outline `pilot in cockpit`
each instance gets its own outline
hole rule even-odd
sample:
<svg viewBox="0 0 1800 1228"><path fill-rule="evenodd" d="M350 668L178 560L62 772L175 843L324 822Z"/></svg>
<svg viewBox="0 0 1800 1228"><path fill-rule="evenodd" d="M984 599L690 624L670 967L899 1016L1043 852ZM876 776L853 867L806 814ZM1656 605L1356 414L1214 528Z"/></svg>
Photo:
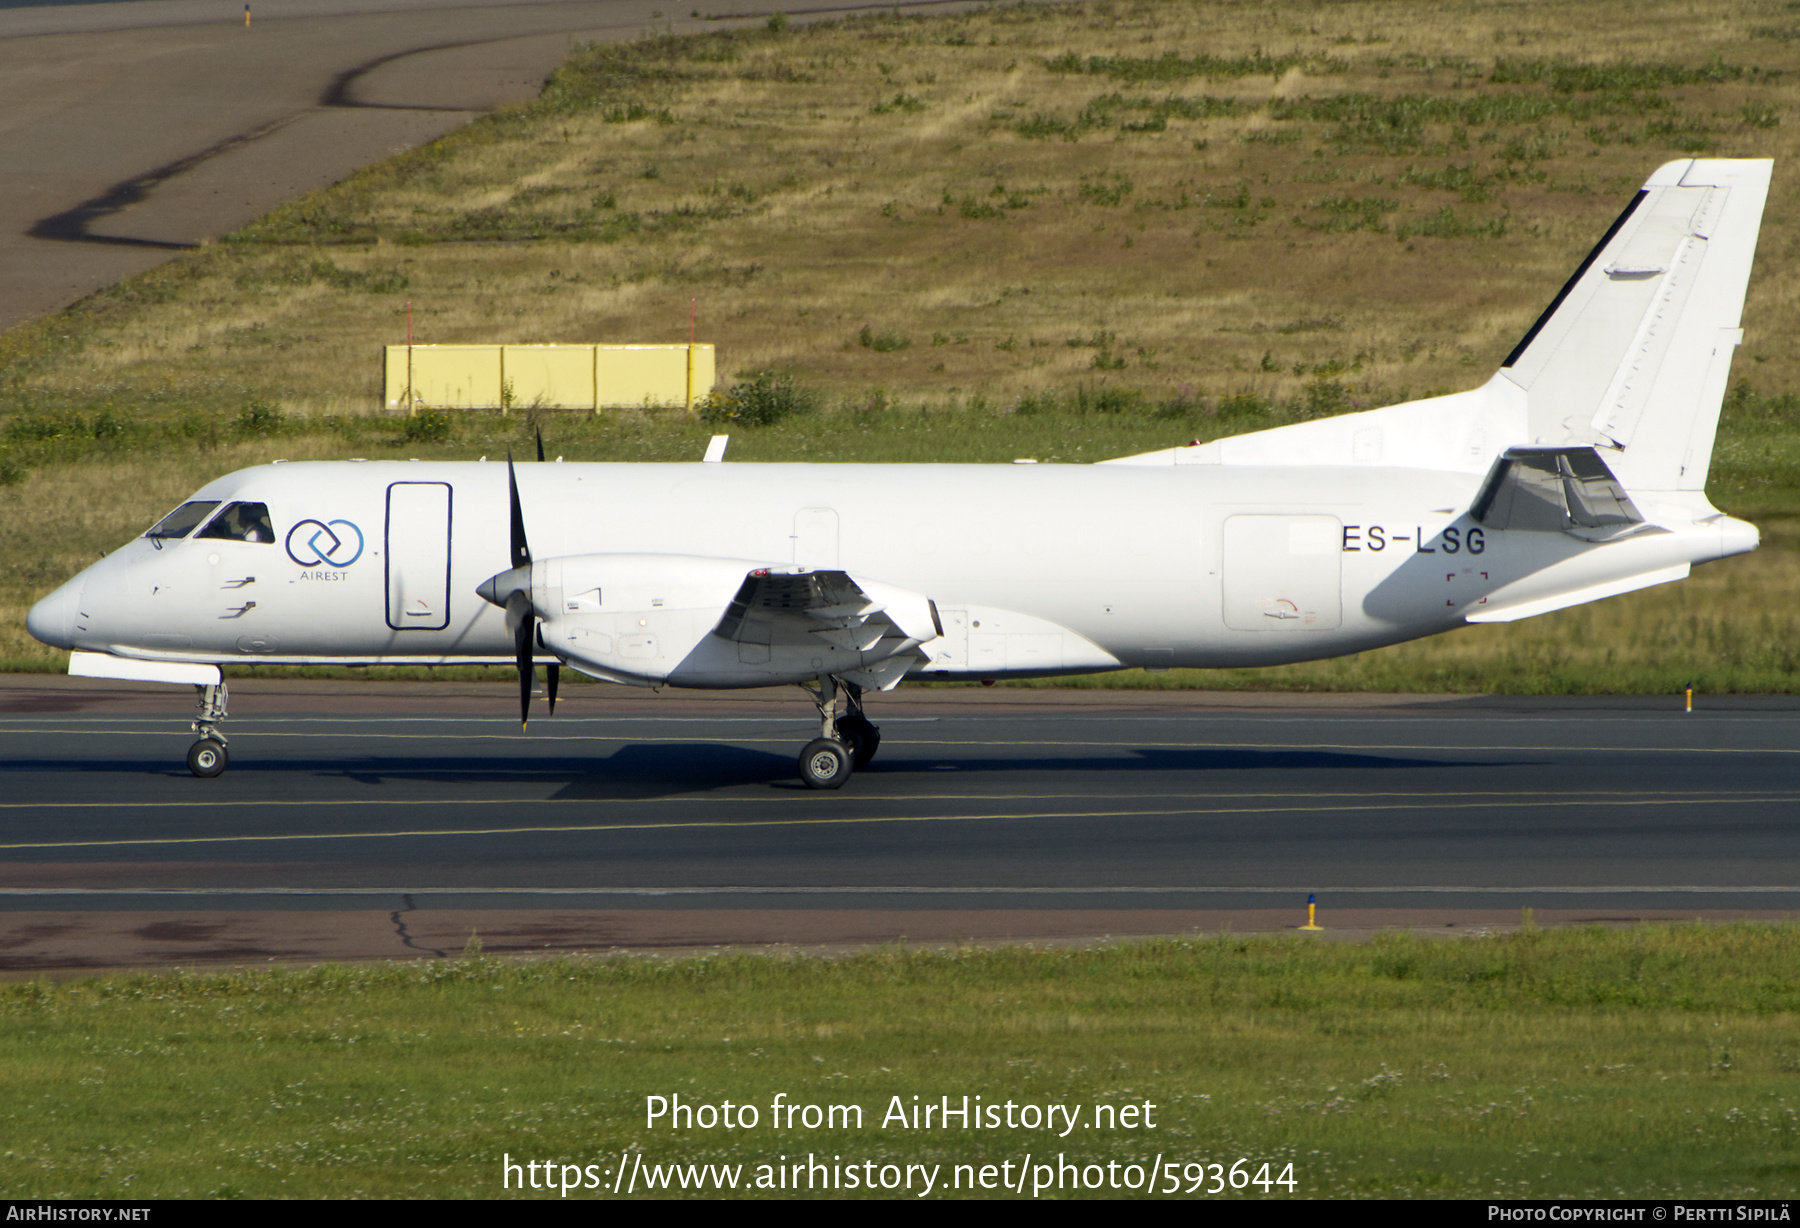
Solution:
<svg viewBox="0 0 1800 1228"><path fill-rule="evenodd" d="M226 507L198 534L198 538L232 540L256 543L273 543L275 538L267 507L263 503L235 502Z"/></svg>

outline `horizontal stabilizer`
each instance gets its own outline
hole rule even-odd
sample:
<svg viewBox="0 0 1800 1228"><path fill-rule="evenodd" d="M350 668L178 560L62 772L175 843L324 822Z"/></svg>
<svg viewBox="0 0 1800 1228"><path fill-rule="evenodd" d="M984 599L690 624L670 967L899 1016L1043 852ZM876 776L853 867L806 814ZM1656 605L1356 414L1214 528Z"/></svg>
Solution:
<svg viewBox="0 0 1800 1228"><path fill-rule="evenodd" d="M1691 565L1683 563L1648 572L1512 605L1499 605L1470 613L1465 617L1468 623L1492 623L1511 622L1560 610L1657 585L1687 579Z"/></svg>

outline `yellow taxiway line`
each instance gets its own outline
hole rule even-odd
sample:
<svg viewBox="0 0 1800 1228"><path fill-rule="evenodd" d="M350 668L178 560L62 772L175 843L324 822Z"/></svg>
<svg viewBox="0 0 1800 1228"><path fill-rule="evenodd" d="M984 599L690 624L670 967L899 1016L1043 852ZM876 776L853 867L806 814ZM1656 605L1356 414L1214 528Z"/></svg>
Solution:
<svg viewBox="0 0 1800 1228"><path fill-rule="evenodd" d="M1379 811L1496 809L1491 800L1455 803L1310 806L1302 805L1200 809L1079 810L966 814L761 819L515 826L483 828L165 837L12 843L0 844L0 852L46 851L91 848L132 848L184 846L203 844L258 844L330 841L538 834L594 834L633 831L669 831L689 829L724 829L969 822L1014 820L1218 817L1291 813L1336 814ZM1538 808L1565 808L1577 806L1663 806L1689 803L1695 799L1664 797L1635 799L1535 799L1513 803ZM1746 796L1709 796L1709 804L1751 804L1794 801L1792 793ZM519 805L518 799L494 799L474 804ZM565 799L570 804L592 804L586 799ZM450 803L419 801L410 805Z"/></svg>

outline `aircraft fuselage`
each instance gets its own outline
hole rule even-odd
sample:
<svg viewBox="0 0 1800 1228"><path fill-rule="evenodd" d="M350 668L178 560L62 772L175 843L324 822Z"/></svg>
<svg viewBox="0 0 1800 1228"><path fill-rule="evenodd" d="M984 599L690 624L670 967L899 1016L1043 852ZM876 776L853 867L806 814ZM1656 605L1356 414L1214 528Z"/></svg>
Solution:
<svg viewBox="0 0 1800 1228"><path fill-rule="evenodd" d="M1089 672L1133 666L1247 667L1329 657L1440 632L1534 594L1680 567L1754 546L1754 529L1724 518L1600 546L1559 533L1494 531L1469 517L1481 478L1461 473L1365 466L839 465L526 463L517 466L521 505L535 557L658 556L742 561L746 566L844 571L921 595L935 605L939 627L922 674L991 677ZM130 657L197 662L361 663L511 661L513 640L502 611L476 594L476 585L508 566L507 466L496 463L321 462L266 465L226 475L194 494L193 500L265 504L274 541L140 538L84 571L34 612L33 632L71 648ZM754 686L793 679L741 660L698 676L665 671L671 685ZM649 588L634 599L648 621L668 614ZM617 614L628 585L595 584Z"/></svg>

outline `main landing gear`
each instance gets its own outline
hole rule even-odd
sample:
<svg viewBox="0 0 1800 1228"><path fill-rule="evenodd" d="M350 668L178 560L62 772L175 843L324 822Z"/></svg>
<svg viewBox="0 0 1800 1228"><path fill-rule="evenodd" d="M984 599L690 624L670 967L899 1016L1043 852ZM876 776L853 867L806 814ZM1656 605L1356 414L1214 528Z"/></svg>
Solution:
<svg viewBox="0 0 1800 1228"><path fill-rule="evenodd" d="M224 735L216 730L216 724L227 717L228 688L222 681L216 685L196 685L200 706L199 717L191 724L192 731L201 737L189 749L187 759L190 770L197 778L214 778L224 773L229 763L228 742Z"/></svg>
<svg viewBox="0 0 1800 1228"><path fill-rule="evenodd" d="M805 786L815 789L835 789L844 784L855 770L866 767L874 758L880 742L879 729L865 716L860 700L862 688L829 676L819 678L818 689L806 687L821 715L821 736L806 745L799 756L799 774Z"/></svg>

